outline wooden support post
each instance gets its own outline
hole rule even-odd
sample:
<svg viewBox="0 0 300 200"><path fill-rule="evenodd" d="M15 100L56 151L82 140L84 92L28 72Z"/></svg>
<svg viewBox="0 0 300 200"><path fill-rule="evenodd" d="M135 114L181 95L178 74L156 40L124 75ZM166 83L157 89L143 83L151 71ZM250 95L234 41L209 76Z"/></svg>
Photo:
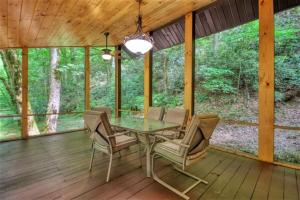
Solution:
<svg viewBox="0 0 300 200"><path fill-rule="evenodd" d="M147 116L148 110L151 105L152 107L152 65L153 51L151 50L145 54L144 59L144 116Z"/></svg>
<svg viewBox="0 0 300 200"><path fill-rule="evenodd" d="M184 108L188 110L189 112L189 118L191 118L194 113L194 71L195 65L194 67L195 61L195 49L194 40L195 42L194 35L194 16L192 12L191 12L185 15L185 45L185 50L184 57L185 55L184 74Z"/></svg>
<svg viewBox="0 0 300 200"><path fill-rule="evenodd" d="M269 162L273 162L274 158L274 17L273 0L259 0L259 136L258 153L259 159L265 161Z"/></svg>
<svg viewBox="0 0 300 200"><path fill-rule="evenodd" d="M116 118L121 117L121 82L121 46L116 46L115 49L116 54L115 55L115 116Z"/></svg>
<svg viewBox="0 0 300 200"><path fill-rule="evenodd" d="M90 110L90 47L85 47L85 110Z"/></svg>
<svg viewBox="0 0 300 200"><path fill-rule="evenodd" d="M21 128L22 133L22 137L23 139L27 139L28 137L28 48L24 47L23 49L22 47L22 107L21 120L22 130Z"/></svg>

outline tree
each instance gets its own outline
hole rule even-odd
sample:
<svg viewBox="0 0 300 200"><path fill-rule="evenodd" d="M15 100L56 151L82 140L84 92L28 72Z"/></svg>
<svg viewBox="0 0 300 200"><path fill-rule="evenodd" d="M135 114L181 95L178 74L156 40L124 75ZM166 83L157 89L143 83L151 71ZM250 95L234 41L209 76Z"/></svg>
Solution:
<svg viewBox="0 0 300 200"><path fill-rule="evenodd" d="M4 68L5 74L5 76L0 76L0 79L5 87L6 90L9 95L12 104L16 113L21 114L22 112L22 65L19 58L18 57L16 49L7 49L5 50L0 50L0 53ZM35 121L34 116L29 116L28 119L28 129L29 135L35 135L40 134L39 130ZM28 112L31 113L31 105L29 100L28 103Z"/></svg>
<svg viewBox="0 0 300 200"><path fill-rule="evenodd" d="M50 69L50 73L49 86L50 84L49 99L47 109L47 113L54 113L54 114L47 115L45 131L48 132L56 132L58 115L56 114L55 113L59 113L60 103L61 84L60 77L60 73L58 69L60 60L59 49L57 48L51 48L50 50L51 54Z"/></svg>

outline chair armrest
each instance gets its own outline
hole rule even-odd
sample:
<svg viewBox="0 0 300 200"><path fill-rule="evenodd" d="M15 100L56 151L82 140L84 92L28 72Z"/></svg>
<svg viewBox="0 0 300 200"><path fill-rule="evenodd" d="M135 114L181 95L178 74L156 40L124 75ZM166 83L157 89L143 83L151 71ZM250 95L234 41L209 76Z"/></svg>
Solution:
<svg viewBox="0 0 300 200"><path fill-rule="evenodd" d="M186 129L182 127L181 127L177 130L181 133L185 133L186 131Z"/></svg>
<svg viewBox="0 0 300 200"><path fill-rule="evenodd" d="M188 148L190 147L190 145L182 144L184 143L179 143L166 137L159 135L155 135L154 140L155 143L156 139L157 138L158 138L169 142L174 144L182 146Z"/></svg>

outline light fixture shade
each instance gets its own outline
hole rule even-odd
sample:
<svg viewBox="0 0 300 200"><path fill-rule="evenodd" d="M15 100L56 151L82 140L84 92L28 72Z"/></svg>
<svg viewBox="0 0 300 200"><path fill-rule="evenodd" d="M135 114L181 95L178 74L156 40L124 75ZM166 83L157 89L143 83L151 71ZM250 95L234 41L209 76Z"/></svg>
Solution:
<svg viewBox="0 0 300 200"><path fill-rule="evenodd" d="M144 54L153 48L154 41L152 37L147 35L143 33L138 31L137 33L129 36L126 36L124 40L124 44L128 50L135 54L139 55Z"/></svg>
<svg viewBox="0 0 300 200"><path fill-rule="evenodd" d="M137 0L137 1L139 5L137 25L137 29L136 33L125 37L124 42L125 47L130 51L135 54L138 55L142 55L144 54L153 48L154 44L154 42L153 37L150 36L144 33L142 29L142 18L140 10L142 0Z"/></svg>
<svg viewBox="0 0 300 200"><path fill-rule="evenodd" d="M102 58L105 60L110 60L112 58L111 51L110 49L104 49L103 51Z"/></svg>

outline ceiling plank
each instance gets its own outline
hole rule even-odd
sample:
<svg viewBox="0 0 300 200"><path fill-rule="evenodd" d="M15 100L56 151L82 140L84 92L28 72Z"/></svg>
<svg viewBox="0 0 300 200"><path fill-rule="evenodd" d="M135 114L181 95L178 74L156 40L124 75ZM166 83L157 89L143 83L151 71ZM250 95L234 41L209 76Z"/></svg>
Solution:
<svg viewBox="0 0 300 200"><path fill-rule="evenodd" d="M0 19L0 46L8 46L8 8L8 4L7 0L0 0L1 5L0 8L0 14L1 12Z"/></svg>
<svg viewBox="0 0 300 200"><path fill-rule="evenodd" d="M7 34L8 46L18 46L19 44L19 22L21 10L22 1L20 0L10 0L8 3L8 14L7 21L8 19L7 28Z"/></svg>
<svg viewBox="0 0 300 200"><path fill-rule="evenodd" d="M21 17L20 19L19 42L21 46L27 46L24 44L28 44L28 39L27 35L29 30L29 28L32 22L34 11L38 1L36 0L26 0L26 3L24 0L22 3Z"/></svg>
<svg viewBox="0 0 300 200"><path fill-rule="evenodd" d="M64 0L51 0L49 7L47 11L39 29L39 31L35 37L36 38L34 39L39 41L38 45L41 45L43 41L47 36L51 30L53 26L56 22L54 20L57 16L60 8L62 7Z"/></svg>
<svg viewBox="0 0 300 200"><path fill-rule="evenodd" d="M29 42L26 44L22 44L25 46L30 46L30 44L35 43L35 40L37 35L39 31L44 18L45 18L47 10L50 4L50 2L46 0L38 0L38 1L33 12L33 16L30 24L29 29L26 35L24 36L27 38L22 40Z"/></svg>
<svg viewBox="0 0 300 200"><path fill-rule="evenodd" d="M208 24L211 31L211 32L215 33L216 31L216 29L210 13L209 10L205 10L204 13L205 16Z"/></svg>

